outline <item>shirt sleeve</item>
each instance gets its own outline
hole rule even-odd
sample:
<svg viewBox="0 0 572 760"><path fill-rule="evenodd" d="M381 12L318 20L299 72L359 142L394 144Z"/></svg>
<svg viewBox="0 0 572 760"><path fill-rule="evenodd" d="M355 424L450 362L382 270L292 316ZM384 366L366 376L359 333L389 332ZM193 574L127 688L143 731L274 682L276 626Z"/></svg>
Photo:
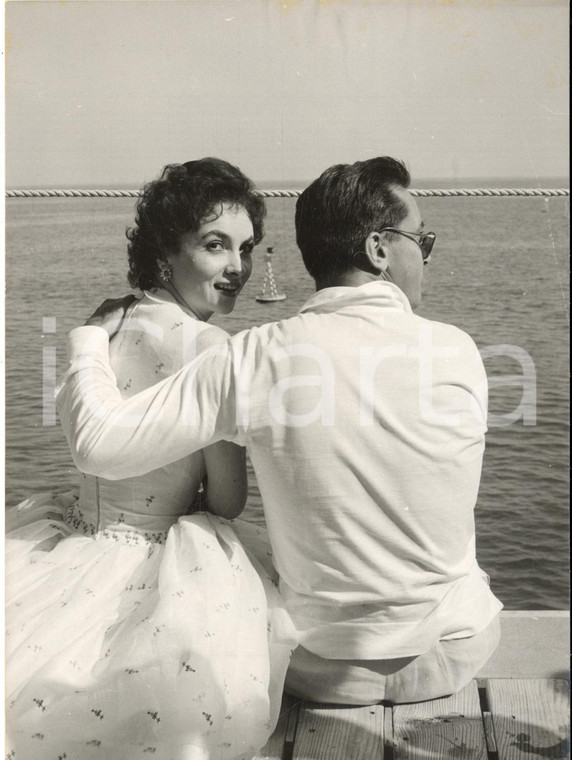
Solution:
<svg viewBox="0 0 572 760"><path fill-rule="evenodd" d="M110 479L120 479L140 475L182 458L221 439L232 440L237 436L231 351L227 342L212 346L174 375L128 399L122 398L109 362L109 343L106 331L98 327L81 327L72 331L68 338L69 367L59 383L56 395L59 416L70 447L74 463L82 472Z"/></svg>

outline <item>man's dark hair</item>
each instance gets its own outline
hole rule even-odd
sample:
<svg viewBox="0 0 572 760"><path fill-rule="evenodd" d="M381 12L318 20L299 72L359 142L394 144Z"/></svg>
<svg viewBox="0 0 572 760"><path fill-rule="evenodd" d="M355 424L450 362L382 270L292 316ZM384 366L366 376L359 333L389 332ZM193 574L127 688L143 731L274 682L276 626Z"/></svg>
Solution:
<svg viewBox="0 0 572 760"><path fill-rule="evenodd" d="M236 167L221 159L209 157L181 164L170 164L164 168L160 177L146 185L136 205L135 225L127 230L129 271L128 279L131 286L145 289L155 287L158 282L158 261L177 248L181 235L189 231L197 231L204 219L214 213L218 215L223 204L244 208L253 224L255 245L264 237L263 220L266 212L264 200L257 194L253 182Z"/></svg>
<svg viewBox="0 0 572 760"><path fill-rule="evenodd" d="M407 208L391 189L395 187L408 188L411 180L410 175L404 163L390 157L379 157L368 160L332 166L304 190L297 201L295 219L297 244L301 252L307 270L315 280L330 279L351 269L355 262L355 256L363 247L369 233L384 227L397 226L407 215Z"/></svg>

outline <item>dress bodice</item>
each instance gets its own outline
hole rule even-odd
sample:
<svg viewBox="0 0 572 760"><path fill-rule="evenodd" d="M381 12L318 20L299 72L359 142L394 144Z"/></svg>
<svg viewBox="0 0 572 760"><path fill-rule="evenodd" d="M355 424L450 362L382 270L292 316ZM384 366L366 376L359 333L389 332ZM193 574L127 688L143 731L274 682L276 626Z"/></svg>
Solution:
<svg viewBox="0 0 572 760"><path fill-rule="evenodd" d="M92 476L82 476L79 502L68 517L71 526L90 536L102 530L124 532L129 529L151 534L162 534L182 515L189 512L204 474L204 461L201 451L138 477L114 481ZM127 398L173 374L210 344L227 337L223 331L185 313L165 290L154 293L145 292L128 313L119 331L110 344L110 359L122 396ZM152 459L154 453L151 449L148 456Z"/></svg>

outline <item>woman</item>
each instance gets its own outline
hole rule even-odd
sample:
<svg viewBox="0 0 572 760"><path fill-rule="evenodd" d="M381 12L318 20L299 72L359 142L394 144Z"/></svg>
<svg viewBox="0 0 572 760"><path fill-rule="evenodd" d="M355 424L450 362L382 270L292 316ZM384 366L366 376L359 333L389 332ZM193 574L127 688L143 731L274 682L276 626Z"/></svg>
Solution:
<svg viewBox="0 0 572 760"><path fill-rule="evenodd" d="M295 642L293 629L274 586L262 529L219 520L238 516L246 500L245 450L225 441L139 478L114 482L83 475L79 498L58 494L37 496L18 506L7 518L7 714L8 756L17 759L93 758L184 760L249 758L265 743L276 722L286 668ZM128 231L130 283L144 292L129 310L112 344L112 361L122 393L127 397L177 371L187 360L227 339L226 332L207 323L213 313L229 314L250 274L252 247L262 239L265 208L249 180L236 168L223 161L209 158L166 167L159 179L147 185L138 203L135 227ZM199 493L208 512L185 516Z"/></svg>

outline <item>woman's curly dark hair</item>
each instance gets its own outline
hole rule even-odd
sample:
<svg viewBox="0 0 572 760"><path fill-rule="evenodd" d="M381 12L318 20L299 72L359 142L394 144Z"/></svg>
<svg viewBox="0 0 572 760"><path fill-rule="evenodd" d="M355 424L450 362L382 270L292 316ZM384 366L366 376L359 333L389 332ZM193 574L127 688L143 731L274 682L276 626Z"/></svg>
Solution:
<svg viewBox="0 0 572 760"><path fill-rule="evenodd" d="M253 225L255 245L260 242L264 234L263 221L266 211L264 200L256 193L254 185L238 168L223 160L209 157L181 164L168 164L163 170L160 178L145 185L136 206L135 225L127 229L129 270L128 281L133 288L148 289L156 286L158 273L157 260L164 260L167 253L177 249L180 236L189 231L197 231L204 219L217 210L218 206L223 203L244 208L248 214Z"/></svg>

